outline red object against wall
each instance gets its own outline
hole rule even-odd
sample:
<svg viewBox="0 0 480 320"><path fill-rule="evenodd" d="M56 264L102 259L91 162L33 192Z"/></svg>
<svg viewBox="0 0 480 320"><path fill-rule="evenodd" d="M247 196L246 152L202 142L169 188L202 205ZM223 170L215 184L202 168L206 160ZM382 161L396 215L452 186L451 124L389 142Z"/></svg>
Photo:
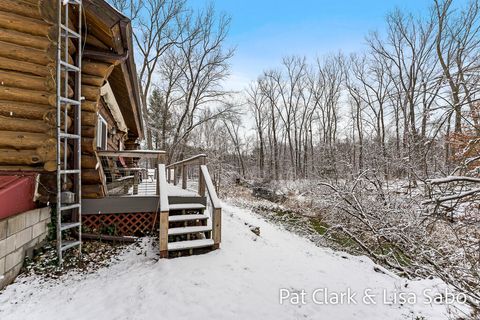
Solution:
<svg viewBox="0 0 480 320"><path fill-rule="evenodd" d="M27 175L24 174L20 175L0 175L0 220L35 208L35 204L33 200L35 191L36 174L31 174Z"/></svg>

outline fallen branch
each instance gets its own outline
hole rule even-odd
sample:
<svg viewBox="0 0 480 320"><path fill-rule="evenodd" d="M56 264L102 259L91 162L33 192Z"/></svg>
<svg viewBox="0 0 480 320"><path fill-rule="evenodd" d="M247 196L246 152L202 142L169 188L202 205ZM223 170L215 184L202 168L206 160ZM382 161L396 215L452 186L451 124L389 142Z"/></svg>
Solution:
<svg viewBox="0 0 480 320"><path fill-rule="evenodd" d="M463 176L448 176L444 178L432 179L425 180L427 181L425 182L432 184L432 185L436 185L454 182L467 182L480 183L480 178L471 177Z"/></svg>
<svg viewBox="0 0 480 320"><path fill-rule="evenodd" d="M453 195L437 198L431 199L423 202L422 204L426 205L434 203L439 204L448 201L458 200L469 196L475 195L476 193L480 193L480 188L476 188L468 191Z"/></svg>

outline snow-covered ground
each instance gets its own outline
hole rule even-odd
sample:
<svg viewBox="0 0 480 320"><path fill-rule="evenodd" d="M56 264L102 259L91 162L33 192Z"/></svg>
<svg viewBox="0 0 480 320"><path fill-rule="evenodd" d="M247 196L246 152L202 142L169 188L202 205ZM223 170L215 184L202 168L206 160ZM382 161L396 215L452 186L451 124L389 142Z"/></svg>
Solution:
<svg viewBox="0 0 480 320"><path fill-rule="evenodd" d="M375 265L367 257L356 257L316 246L310 242L265 221L249 211L225 204L224 208L222 248L209 254L158 261L156 246L145 239L143 247L133 246L119 256L119 260L108 267L91 274L72 273L57 280L46 280L38 276L30 277L21 277L0 294L0 320L38 319L103 319L287 319L396 319L429 320L450 319L449 308L439 304L427 304L422 293L425 289L444 290L445 286L438 280L407 281L394 275ZM356 294L350 302L326 304L320 290L327 288L331 296L350 290L352 294ZM417 296L417 303L391 304L382 303L385 290L389 295L402 292L410 297ZM305 304L292 298L301 290L305 291ZM260 236L255 235L250 229L251 225L260 227ZM285 297L291 295L280 303L281 294ZM366 299L365 291L372 299Z"/></svg>

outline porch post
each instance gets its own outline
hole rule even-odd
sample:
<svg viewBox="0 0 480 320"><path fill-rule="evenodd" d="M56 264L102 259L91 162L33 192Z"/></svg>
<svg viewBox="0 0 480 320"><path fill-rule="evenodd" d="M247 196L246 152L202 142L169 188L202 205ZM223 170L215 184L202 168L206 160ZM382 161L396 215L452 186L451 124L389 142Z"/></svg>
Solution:
<svg viewBox="0 0 480 320"><path fill-rule="evenodd" d="M185 165L183 165L181 171L182 169L182 189L186 189L187 187L187 166Z"/></svg>
<svg viewBox="0 0 480 320"><path fill-rule="evenodd" d="M133 193L135 195L139 194L138 193L138 189L139 181L140 181L139 176L140 172L136 171L134 173Z"/></svg>
<svg viewBox="0 0 480 320"><path fill-rule="evenodd" d="M169 206L167 190L167 185L165 168L165 164L157 164L157 188L159 200L160 207L159 208L160 213L159 222L159 240L160 254L160 258L168 258L168 239L169 217Z"/></svg>
<svg viewBox="0 0 480 320"><path fill-rule="evenodd" d="M169 212L167 211L163 211L161 212L160 213L160 218L159 220L160 230L159 234L160 258L168 258L168 227L169 223L168 220Z"/></svg>
<svg viewBox="0 0 480 320"><path fill-rule="evenodd" d="M198 188L198 192L201 197L205 197L206 192L205 187L205 178L204 178L202 173L201 166L206 164L206 157L204 156L199 159L199 175Z"/></svg>
<svg viewBox="0 0 480 320"><path fill-rule="evenodd" d="M217 250L220 246L221 240L221 227L222 223L221 218L222 220L222 215L221 208L216 208L213 210L212 225L212 237L214 241L214 245L213 248Z"/></svg>
<svg viewBox="0 0 480 320"><path fill-rule="evenodd" d="M157 164L157 166L155 170L156 186L156 195L159 196L160 196L160 182L159 184L160 176L160 171L159 173L160 168Z"/></svg>

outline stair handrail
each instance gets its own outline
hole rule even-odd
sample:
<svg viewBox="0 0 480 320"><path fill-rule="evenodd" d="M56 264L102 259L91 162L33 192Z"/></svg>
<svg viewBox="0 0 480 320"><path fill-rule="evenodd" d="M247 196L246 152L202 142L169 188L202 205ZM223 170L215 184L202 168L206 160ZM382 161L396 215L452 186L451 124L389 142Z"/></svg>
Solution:
<svg viewBox="0 0 480 320"><path fill-rule="evenodd" d="M169 183L173 180L174 185L178 185L178 177L179 179L178 169L180 169L182 182L182 189L187 189L187 167L195 165L205 165L207 156L206 154L199 154L194 156L171 164L166 166L167 178L167 182ZM205 185L200 172L200 167L199 170L198 192L201 197L205 196Z"/></svg>
<svg viewBox="0 0 480 320"><path fill-rule="evenodd" d="M214 185L209 173L207 166L204 164L200 165L201 175L201 180L204 181L207 192L213 207L212 218L212 237L214 241L214 249L219 248L221 240L221 226L222 212L221 203L216 192Z"/></svg>
<svg viewBox="0 0 480 320"><path fill-rule="evenodd" d="M168 233L169 221L168 223L169 215L168 185L166 178L166 173L165 164L157 164L157 170L156 174L157 182L157 194L159 198L158 210L160 214L159 223L159 235L160 257L164 258L168 257Z"/></svg>
<svg viewBox="0 0 480 320"><path fill-rule="evenodd" d="M216 192L214 185L209 173L208 169L206 165L201 165L201 170L203 178L205 181L206 189L211 201L214 208L218 208L221 209L221 203Z"/></svg>
<svg viewBox="0 0 480 320"><path fill-rule="evenodd" d="M175 162L166 166L166 169L174 168L182 165L187 164L191 165L201 163L202 161L197 162L199 163L195 163L194 164L195 160L205 158L208 156L205 154L199 154L189 158Z"/></svg>
<svg viewBox="0 0 480 320"><path fill-rule="evenodd" d="M157 194L159 197L159 210L160 212L169 210L168 189L168 184L166 179L165 168L165 164L157 164L157 173L156 171L157 179Z"/></svg>
<svg viewBox="0 0 480 320"><path fill-rule="evenodd" d="M172 168L173 170L173 181L176 186L179 175L176 172L179 167L181 169L182 183L182 188L187 189L187 167L189 166L198 165L199 172L198 193L201 197L205 197L207 193L212 205L211 222L212 220L212 238L214 241L213 249L218 249L221 241L221 228L222 212L221 203L219 199L215 188L207 167L206 162L207 155L203 154L200 154L165 166L165 171L167 175L166 182L170 183L172 176Z"/></svg>
<svg viewBox="0 0 480 320"><path fill-rule="evenodd" d="M139 158L146 159L156 159L160 162L164 162L166 152L162 150L117 150L99 150L95 152L100 156L113 157Z"/></svg>

